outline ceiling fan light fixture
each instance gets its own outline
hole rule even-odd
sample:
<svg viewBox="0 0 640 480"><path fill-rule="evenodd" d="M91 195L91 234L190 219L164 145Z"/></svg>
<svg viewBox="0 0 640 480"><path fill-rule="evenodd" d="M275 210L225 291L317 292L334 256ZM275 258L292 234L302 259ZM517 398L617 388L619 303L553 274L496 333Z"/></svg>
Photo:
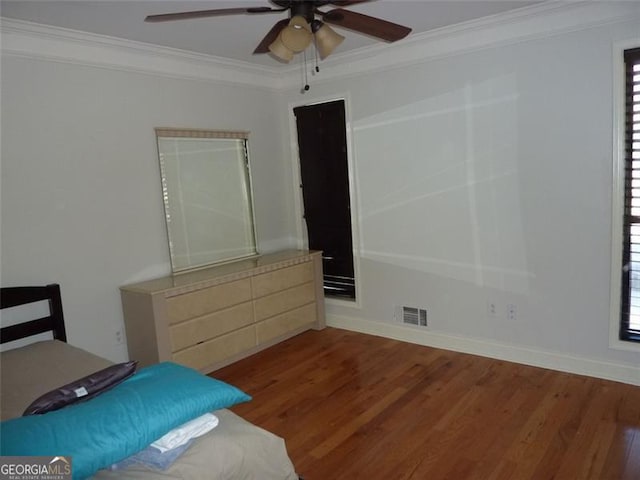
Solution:
<svg viewBox="0 0 640 480"><path fill-rule="evenodd" d="M323 60L332 53L334 49L344 41L345 37L336 32L324 23L318 20L314 20L312 27L312 29L315 35L317 50Z"/></svg>
<svg viewBox="0 0 640 480"><path fill-rule="evenodd" d="M270 44L268 48L271 53L278 58L283 61L288 62L293 59L294 52L285 46L281 39L279 34L275 41Z"/></svg>
<svg viewBox="0 0 640 480"><path fill-rule="evenodd" d="M291 18L288 25L281 31L279 37L284 46L293 52L298 53L304 51L310 44L313 38L310 24L301 16L298 15Z"/></svg>
<svg viewBox="0 0 640 480"><path fill-rule="evenodd" d="M344 39L323 22L345 28L389 42L394 42L405 38L413 29L381 19L342 8L372 0L269 0L279 8L270 7L272 6L223 8L194 11L188 11L150 15L144 19L148 22L159 22L240 14L258 14L289 11L290 18L284 18L276 22L262 39L253 53L260 54L271 52L275 58L288 62L293 59L293 55L305 51L313 41L322 60L332 53L337 46L341 44ZM330 4L340 7L325 11L317 10ZM316 19L317 14L323 21Z"/></svg>

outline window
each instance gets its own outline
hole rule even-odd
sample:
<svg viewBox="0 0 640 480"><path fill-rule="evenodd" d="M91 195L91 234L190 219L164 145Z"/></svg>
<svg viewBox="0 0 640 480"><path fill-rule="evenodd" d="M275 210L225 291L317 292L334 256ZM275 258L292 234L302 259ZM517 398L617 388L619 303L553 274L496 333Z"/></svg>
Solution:
<svg viewBox="0 0 640 480"><path fill-rule="evenodd" d="M620 322L619 336L620 340L635 341L640 342L640 47L624 51L625 74L624 79L624 139L623 143L624 181L624 196L622 266Z"/></svg>
<svg viewBox="0 0 640 480"><path fill-rule="evenodd" d="M347 148L345 100L337 100L328 102L300 106L293 109L297 127L302 199L304 208L304 220L307 229L308 247L313 250L323 250L323 261L324 291L326 296L350 300L355 300L356 296L352 230L351 201Z"/></svg>
<svg viewBox="0 0 640 480"><path fill-rule="evenodd" d="M162 188L172 269L176 272L255 255L257 254L253 212L248 151L248 132L185 130L156 128L161 174Z"/></svg>

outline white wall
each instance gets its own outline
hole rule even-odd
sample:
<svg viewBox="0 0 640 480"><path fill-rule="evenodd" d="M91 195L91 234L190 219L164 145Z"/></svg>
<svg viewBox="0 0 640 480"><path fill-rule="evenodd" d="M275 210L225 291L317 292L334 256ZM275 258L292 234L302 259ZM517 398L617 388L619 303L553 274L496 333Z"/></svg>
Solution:
<svg viewBox="0 0 640 480"><path fill-rule="evenodd" d="M115 345L115 332L123 323L117 286L167 273L169 268L153 126L251 129L251 149L259 243L264 251L292 245L296 229L293 213L295 158L291 158L290 105L347 96L359 241L356 252L360 268L358 308L329 302L327 310L331 324L439 346L640 383L640 353L610 349L608 334L612 164L612 43L638 36L639 12L632 21L617 22L633 5L626 2L618 13L602 2L579 16L570 8L551 6L551 15L539 21L528 14L514 16L516 23L453 29L381 54L414 62L401 67L385 67L371 51L335 64L323 63L320 74L311 78L311 91L301 97L298 66L237 76L235 68L221 73L201 58L185 58L180 76L220 74L227 83L180 79L132 72L168 68L165 57L101 39L80 50L84 36L55 31L39 44L40 33L4 37L2 65L1 277L2 286L61 282L71 343L116 360L126 358L125 347ZM430 325L426 332L402 327L393 317L396 305L427 307ZM61 41L72 63L59 63L39 58L55 58ZM104 52L104 68L91 65L94 51ZM507 305L516 305L516 319L507 320ZM241 86L264 81L271 89ZM496 303L496 316L488 315L487 303ZM574 26L588 16L592 28ZM357 74L360 66L376 72ZM35 51L22 58L22 48Z"/></svg>
<svg viewBox="0 0 640 480"><path fill-rule="evenodd" d="M331 302L327 309L332 324L432 344L551 366L558 360L558 367L609 376L640 383L640 353L609 348L609 301L612 165L612 44L622 39L638 38L638 18L629 21L454 55L406 66L324 81L320 72L304 99L308 102L345 95L349 107L359 232L360 308ZM426 333L401 328L393 313L396 305L427 307L430 326ZM516 319L507 319L507 305L515 305ZM469 46L476 42L472 30L464 38ZM292 89L288 100L302 101L300 95ZM487 313L490 301L497 306L496 316ZM584 369L569 367L583 361Z"/></svg>
<svg viewBox="0 0 640 480"><path fill-rule="evenodd" d="M162 275L170 272L154 126L242 130L250 130L250 148L254 186L258 237L263 251L287 247L295 234L291 214L291 182L282 144L283 128L273 117L278 97L276 91L209 82L176 79L121 70L3 55L1 97L2 152L1 177L1 274L2 286L60 283L70 343L116 361L126 359L126 346L116 344L116 332L123 324L118 286Z"/></svg>

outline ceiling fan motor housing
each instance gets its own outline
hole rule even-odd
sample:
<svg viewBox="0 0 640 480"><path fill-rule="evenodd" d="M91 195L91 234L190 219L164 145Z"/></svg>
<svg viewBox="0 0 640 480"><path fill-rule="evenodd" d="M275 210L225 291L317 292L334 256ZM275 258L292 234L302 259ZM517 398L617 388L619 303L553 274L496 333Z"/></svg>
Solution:
<svg viewBox="0 0 640 480"><path fill-rule="evenodd" d="M331 2L325 1L285 0L273 0L273 3L283 8L290 8L290 17L299 16L303 17L309 24L313 21L315 14L315 9L320 6L327 4Z"/></svg>

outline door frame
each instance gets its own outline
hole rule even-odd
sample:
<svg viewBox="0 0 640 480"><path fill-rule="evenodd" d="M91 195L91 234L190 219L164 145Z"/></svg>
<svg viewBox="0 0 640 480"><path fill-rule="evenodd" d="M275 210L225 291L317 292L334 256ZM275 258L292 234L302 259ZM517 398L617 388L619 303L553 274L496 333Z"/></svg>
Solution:
<svg viewBox="0 0 640 480"><path fill-rule="evenodd" d="M349 93L342 93L333 95L302 99L294 102L289 102L288 109L289 131L292 174L294 194L294 212L296 220L296 230L298 242L297 248L308 249L308 242L307 231L303 214L303 201L301 185L301 173L296 120L293 109L297 107L314 105L340 100L344 102L345 112L347 159L350 205L351 212L351 227L356 301L329 297L325 297L325 302L329 304L352 307L360 309L362 304L362 290L360 286L360 217L358 207L359 203L359 196L352 144L352 127L350 101Z"/></svg>

